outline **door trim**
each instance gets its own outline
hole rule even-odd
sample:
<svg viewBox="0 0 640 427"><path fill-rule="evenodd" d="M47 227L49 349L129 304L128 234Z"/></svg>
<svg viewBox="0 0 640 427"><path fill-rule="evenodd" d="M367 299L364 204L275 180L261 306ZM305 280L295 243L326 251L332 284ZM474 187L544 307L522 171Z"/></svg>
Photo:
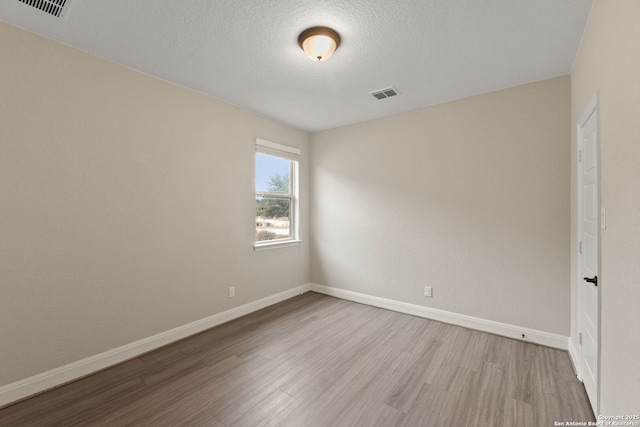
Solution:
<svg viewBox="0 0 640 427"><path fill-rule="evenodd" d="M578 251L582 235L582 225L581 221L583 212L582 177L582 169L579 155L583 147L582 140L582 129L593 114L598 114L598 92L596 91L592 96L579 118L576 127L577 148L576 152L577 196L576 222L577 226L577 236L576 247ZM577 290L576 294L577 312L577 332L581 335L583 328L582 322L583 312L583 286L582 263L582 253L579 253L577 267ZM601 284L598 288L598 311L597 316L598 320L597 331L597 367L595 401L591 403L594 414L598 415L600 396L600 362L601 358L600 345L600 296ZM574 362L578 378L583 381L583 356L582 346L577 337L572 337L571 345L576 353L576 358ZM598 175L597 179L598 193L598 208L601 209L600 196L600 161L599 120L596 116L597 148L597 155ZM599 225L596 230L598 237L598 277L600 284L602 283L601 258L600 242L601 238L601 229Z"/></svg>

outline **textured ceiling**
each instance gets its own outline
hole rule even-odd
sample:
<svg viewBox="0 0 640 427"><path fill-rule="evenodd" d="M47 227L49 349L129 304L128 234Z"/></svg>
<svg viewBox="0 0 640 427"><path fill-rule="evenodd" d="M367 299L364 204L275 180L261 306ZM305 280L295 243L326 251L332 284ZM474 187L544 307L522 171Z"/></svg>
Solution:
<svg viewBox="0 0 640 427"><path fill-rule="evenodd" d="M64 18L55 18L16 0L0 0L0 20L4 21L143 72L247 108L307 131L316 131L562 75L569 73L591 5L591 0L184 0L73 0ZM308 59L297 44L297 36L306 28L318 25L331 26L341 35L342 44L330 60L316 63ZM368 93L389 86L395 86L401 94L380 102Z"/></svg>

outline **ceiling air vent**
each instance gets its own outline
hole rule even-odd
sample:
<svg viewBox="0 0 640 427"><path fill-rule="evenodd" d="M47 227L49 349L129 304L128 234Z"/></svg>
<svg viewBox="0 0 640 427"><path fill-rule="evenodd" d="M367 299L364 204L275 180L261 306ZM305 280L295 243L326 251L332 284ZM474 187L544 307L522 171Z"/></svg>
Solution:
<svg viewBox="0 0 640 427"><path fill-rule="evenodd" d="M56 17L60 17L64 15L63 13L68 7L72 0L17 0L19 1Z"/></svg>
<svg viewBox="0 0 640 427"><path fill-rule="evenodd" d="M396 88L392 87L382 89L371 92L369 93L377 99L380 100L395 96L399 94L399 92Z"/></svg>

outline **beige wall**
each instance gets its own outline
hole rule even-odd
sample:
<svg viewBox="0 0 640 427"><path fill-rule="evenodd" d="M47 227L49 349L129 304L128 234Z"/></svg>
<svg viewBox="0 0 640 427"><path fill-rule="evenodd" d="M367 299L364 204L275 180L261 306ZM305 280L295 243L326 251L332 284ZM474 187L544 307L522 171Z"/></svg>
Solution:
<svg viewBox="0 0 640 427"><path fill-rule="evenodd" d="M581 283L578 279L576 204L576 125L591 96L597 91L599 95L599 122L601 206L606 208L607 229L601 231L601 413L610 415L623 414L640 414L640 24L640 3L636 0L621 0L611 1L595 0L572 71L571 93L572 97L572 154L571 158L572 196L572 251L572 338L577 337L576 290Z"/></svg>
<svg viewBox="0 0 640 427"><path fill-rule="evenodd" d="M308 134L225 103L108 62L0 22L0 386L88 357L302 284L309 282L308 201L302 199L303 246L255 253L252 247L254 216L253 180L255 137L302 148L302 194L308 194ZM237 297L227 299L227 286L237 286Z"/></svg>
<svg viewBox="0 0 640 427"><path fill-rule="evenodd" d="M570 79L566 76L313 134L311 146L311 201L312 223L311 280L315 283L564 335L570 332L569 251L569 151ZM434 299L423 297L423 285L434 286Z"/></svg>

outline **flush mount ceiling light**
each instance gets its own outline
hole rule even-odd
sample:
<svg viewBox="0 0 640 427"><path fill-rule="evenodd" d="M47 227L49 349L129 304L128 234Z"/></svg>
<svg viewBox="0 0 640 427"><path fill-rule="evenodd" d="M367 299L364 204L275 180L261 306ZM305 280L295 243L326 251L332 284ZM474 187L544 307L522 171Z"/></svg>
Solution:
<svg viewBox="0 0 640 427"><path fill-rule="evenodd" d="M340 37L338 33L332 29L325 27L314 27L306 30L301 33L298 39L299 44L309 58L315 61L322 61L328 59L338 47L340 43Z"/></svg>

